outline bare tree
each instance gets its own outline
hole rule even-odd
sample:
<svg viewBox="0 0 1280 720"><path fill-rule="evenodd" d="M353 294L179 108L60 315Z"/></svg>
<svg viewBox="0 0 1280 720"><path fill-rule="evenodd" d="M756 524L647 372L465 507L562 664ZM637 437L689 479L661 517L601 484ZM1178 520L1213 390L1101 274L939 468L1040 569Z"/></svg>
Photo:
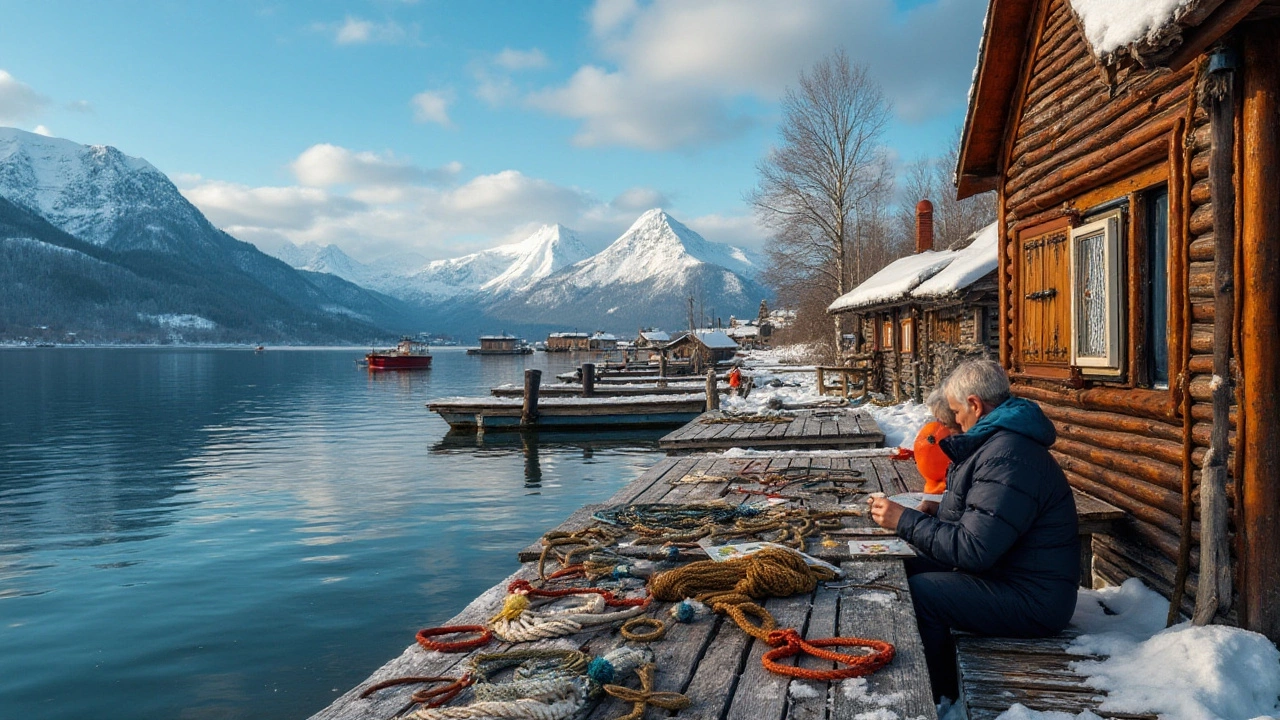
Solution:
<svg viewBox="0 0 1280 720"><path fill-rule="evenodd" d="M770 276L782 297L802 284L821 301L822 308L852 287L852 280L864 278L863 248L874 238L872 218L862 216L871 209L884 209L883 197L892 183L892 172L883 158L881 138L889 117L889 103L862 66L852 65L844 51L837 51L801 74L796 86L788 90L782 101L783 118L779 144L757 167L760 184L747 196L762 223L774 232L767 250L772 270ZM839 348L840 324L838 318L835 327L835 348Z"/></svg>

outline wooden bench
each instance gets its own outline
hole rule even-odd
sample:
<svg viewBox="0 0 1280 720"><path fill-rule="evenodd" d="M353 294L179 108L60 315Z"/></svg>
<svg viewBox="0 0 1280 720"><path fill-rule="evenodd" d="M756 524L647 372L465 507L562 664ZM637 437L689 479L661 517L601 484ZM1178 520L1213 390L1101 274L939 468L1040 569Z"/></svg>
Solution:
<svg viewBox="0 0 1280 720"><path fill-rule="evenodd" d="M1082 587L1093 588L1093 558L1092 539L1095 534L1108 535L1113 534L1117 526L1125 518L1125 512L1119 508L1073 488L1077 512L1080 541L1080 583Z"/></svg>
<svg viewBox="0 0 1280 720"><path fill-rule="evenodd" d="M1033 710L1066 712L1073 716L1087 709L1102 717L1130 720L1156 717L1098 710L1106 695L1084 683L1086 678L1072 669L1071 663L1098 658L1094 656L1067 653L1067 648L1078 633L1069 631L1053 638L1035 639L990 638L962 633L955 634L961 696L959 700L969 720L992 720L1016 702Z"/></svg>

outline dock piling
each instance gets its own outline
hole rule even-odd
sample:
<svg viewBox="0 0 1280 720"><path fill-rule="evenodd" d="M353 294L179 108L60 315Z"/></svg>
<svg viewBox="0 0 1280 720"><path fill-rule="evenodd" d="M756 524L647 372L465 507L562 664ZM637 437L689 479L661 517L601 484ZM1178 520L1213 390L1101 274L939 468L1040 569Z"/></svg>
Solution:
<svg viewBox="0 0 1280 720"><path fill-rule="evenodd" d="M524 399L521 418L521 425L530 426L536 424L538 413L538 399L541 375L541 370L535 369L525 369Z"/></svg>
<svg viewBox="0 0 1280 720"><path fill-rule="evenodd" d="M595 367L594 363L583 363L580 368L582 380L582 397L592 397L594 394L595 372Z"/></svg>
<svg viewBox="0 0 1280 720"><path fill-rule="evenodd" d="M706 407L707 411L711 411L718 410L720 406L717 382L717 376L714 368L708 371L706 379Z"/></svg>

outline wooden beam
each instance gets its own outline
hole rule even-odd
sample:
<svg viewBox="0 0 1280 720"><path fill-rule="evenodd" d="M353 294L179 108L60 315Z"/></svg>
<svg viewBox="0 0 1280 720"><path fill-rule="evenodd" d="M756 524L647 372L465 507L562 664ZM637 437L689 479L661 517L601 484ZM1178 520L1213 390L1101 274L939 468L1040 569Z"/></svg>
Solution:
<svg viewBox="0 0 1280 720"><path fill-rule="evenodd" d="M1242 202L1243 293L1242 362L1245 371L1240 396L1241 410L1244 414L1243 535L1243 592L1240 609L1243 626L1280 641L1280 520L1275 509L1280 507L1280 446L1274 440L1273 430L1280 421L1280 311L1280 245L1275 241L1280 235L1280 50L1277 45L1280 22L1274 21L1249 25L1244 38L1244 68Z"/></svg>
<svg viewBox="0 0 1280 720"><path fill-rule="evenodd" d="M1261 0L1229 0L1221 5L1193 30L1186 33L1182 46L1170 56L1167 65L1175 71L1189 63L1229 32L1256 8L1261 4Z"/></svg>

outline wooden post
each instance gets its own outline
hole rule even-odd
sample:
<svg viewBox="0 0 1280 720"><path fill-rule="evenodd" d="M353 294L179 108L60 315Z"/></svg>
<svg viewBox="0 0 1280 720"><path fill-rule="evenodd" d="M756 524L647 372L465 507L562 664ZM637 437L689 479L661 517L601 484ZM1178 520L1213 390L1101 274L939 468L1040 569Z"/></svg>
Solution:
<svg viewBox="0 0 1280 720"><path fill-rule="evenodd" d="M1233 338L1235 224L1234 157L1234 67L1213 71L1212 66L1225 52L1220 50L1210 61L1212 71L1205 77L1202 99L1208 106L1211 128L1211 142L1209 175L1214 227L1214 306L1212 416L1210 447L1203 466L1200 491L1201 505L1201 560L1193 622L1198 625L1209 624L1216 615L1229 611L1232 601L1232 586L1228 534L1228 507L1226 491L1230 422L1229 413L1233 395L1233 384L1230 363Z"/></svg>
<svg viewBox="0 0 1280 720"><path fill-rule="evenodd" d="M841 371L841 379L842 397L847 400L849 397L849 376L850 374L848 368Z"/></svg>
<svg viewBox="0 0 1280 720"><path fill-rule="evenodd" d="M660 352L659 356L658 369L660 378L665 378L667 374L667 356L665 352Z"/></svg>
<svg viewBox="0 0 1280 720"><path fill-rule="evenodd" d="M1280 444L1275 443L1275 428L1280 425L1280 339L1277 317L1280 299L1280 246L1275 239L1280 238L1280 56L1275 43L1280 21L1250 23L1244 39L1245 71L1244 75L1242 199L1243 302L1242 315L1242 383L1239 408L1244 432L1237 451L1244 453L1242 510L1237 508L1238 535L1242 535L1242 593L1239 606L1242 626L1280 641L1280 519L1275 510L1280 507Z"/></svg>
<svg viewBox="0 0 1280 720"><path fill-rule="evenodd" d="M711 411L718 410L720 407L717 383L717 376L714 368L707 372L706 381L706 410Z"/></svg>
<svg viewBox="0 0 1280 720"><path fill-rule="evenodd" d="M816 367L817 387L820 395L825 395L826 393L825 375L824 368L820 365Z"/></svg>
<svg viewBox="0 0 1280 720"><path fill-rule="evenodd" d="M922 398L920 364L918 361L913 361L912 365L913 399L916 403L922 403Z"/></svg>
<svg viewBox="0 0 1280 720"><path fill-rule="evenodd" d="M583 363L580 368L582 377L582 397L592 397L594 394L595 367L594 363Z"/></svg>
<svg viewBox="0 0 1280 720"><path fill-rule="evenodd" d="M528 368L525 372L524 399L521 420L522 426L531 426L536 424L538 416L538 400L541 374L541 370Z"/></svg>

